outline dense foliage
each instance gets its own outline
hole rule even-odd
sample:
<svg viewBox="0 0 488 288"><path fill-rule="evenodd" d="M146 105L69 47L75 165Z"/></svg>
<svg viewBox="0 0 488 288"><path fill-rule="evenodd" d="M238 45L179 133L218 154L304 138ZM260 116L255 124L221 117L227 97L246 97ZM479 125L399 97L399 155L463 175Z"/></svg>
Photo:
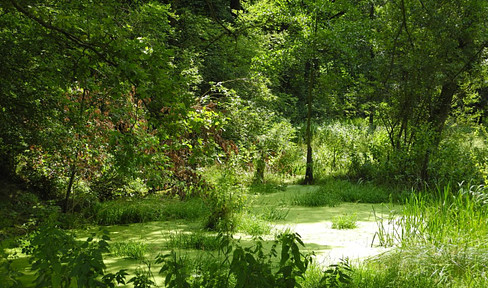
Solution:
<svg viewBox="0 0 488 288"><path fill-rule="evenodd" d="M58 227L71 228L84 224L108 225L180 219L201 221L206 230L233 232L247 225L251 235L271 228L258 226L263 220L245 209L247 191L279 188L286 182L323 185L320 189L294 197L293 205L312 206L335 205L343 201L377 203L406 199L398 187L428 192L462 182L484 186L488 180L487 110L488 106L488 1L481 0L193 0L142 0L106 1L8 0L0 2L0 207L0 239L32 233L30 249L38 286L81 286L113 286L125 278L124 270L117 274L106 273L101 254L107 253L106 237L81 243ZM269 264L276 251L266 256L259 245L249 248L227 243L227 253L234 251L234 259L215 275L240 288L259 278L265 286L295 287L310 261L298 251L299 236L286 234L277 240L289 254L283 252L278 273ZM171 255L160 258L169 286L211 284L210 274L198 280L177 273L178 260ZM332 268L323 280L326 288L348 275L349 265ZM19 285L4 248L0 250L9 285ZM152 284L147 275L139 274L128 281L139 287ZM45 242L59 243L60 250L52 254ZM52 227L45 223L50 214L59 222ZM268 217L282 217L284 213L270 209ZM368 194L343 179L368 187ZM88 257L87 266L78 266ZM242 268L255 270L242 274Z"/></svg>
<svg viewBox="0 0 488 288"><path fill-rule="evenodd" d="M184 2L180 1L125 1L61 3L57 1L27 2L11 0L1 5L2 76L1 95L2 122L0 130L3 175L16 176L49 199L63 193L67 204L77 186L86 185L102 200L116 196L116 188L134 181L142 181L149 191L164 190L184 196L188 187L198 188L203 183L198 169L214 162L227 161L238 153L239 164L255 169L255 181L263 182L266 169L277 169L281 173L290 173L289 161L303 161L300 154L289 160L302 144L306 145L306 182L313 182L314 162L329 161L322 155L316 155L312 138L317 135L317 126L335 119L367 117L370 129L380 127L386 131L386 140L381 143L388 151L387 167L379 168L410 183L436 181L432 172L443 156L446 125L453 123L482 124L486 109L485 92L486 3L474 0L427 3L412 1L211 1ZM321 138L319 145L334 145L335 136ZM332 168L336 167L337 159L334 155ZM315 174L325 176L315 168Z"/></svg>

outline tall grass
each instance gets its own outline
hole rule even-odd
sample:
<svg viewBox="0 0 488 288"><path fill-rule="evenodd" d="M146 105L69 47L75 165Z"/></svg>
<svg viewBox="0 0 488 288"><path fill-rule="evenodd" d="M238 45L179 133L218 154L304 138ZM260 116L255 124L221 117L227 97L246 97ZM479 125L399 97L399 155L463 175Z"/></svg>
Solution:
<svg viewBox="0 0 488 288"><path fill-rule="evenodd" d="M385 188L376 186L370 183L360 181L355 183L343 180L336 180L332 181L327 181L316 189L302 193L296 193L292 200L292 204L300 206L314 207L323 206L328 206L333 207L338 205L342 202L380 203L386 203L400 200L400 195L396 191L388 190Z"/></svg>
<svg viewBox="0 0 488 288"><path fill-rule="evenodd" d="M138 223L152 221L156 221L180 219L194 220L208 214L208 209L202 200L198 198L193 198L186 201L153 197L142 199L122 199L100 203L95 210L95 221L100 225L110 225L121 224Z"/></svg>
<svg viewBox="0 0 488 288"><path fill-rule="evenodd" d="M483 287L488 287L488 276L486 272L488 268L488 205L486 205L487 193L486 189L481 186L462 186L456 191L447 186L430 194L412 194L405 204L402 216L395 219L395 229L382 232L389 235L397 244L397 248L366 263L355 275L355 284L362 287Z"/></svg>

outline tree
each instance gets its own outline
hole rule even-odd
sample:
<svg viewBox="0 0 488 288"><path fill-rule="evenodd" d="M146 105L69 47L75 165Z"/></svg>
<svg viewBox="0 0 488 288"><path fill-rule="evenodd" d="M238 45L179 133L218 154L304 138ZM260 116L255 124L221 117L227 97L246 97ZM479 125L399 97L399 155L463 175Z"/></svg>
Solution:
<svg viewBox="0 0 488 288"><path fill-rule="evenodd" d="M486 30L486 19L484 12L487 8L486 2L476 0L435 2L401 0L384 3L376 7L378 30L374 50L376 57L381 59L381 84L377 88L377 93L383 95L382 118L388 130L391 146L398 151L415 150L416 159L412 159L418 166L417 176L423 181L429 181L428 168L429 160L439 144L446 121L451 111L454 97L460 90L461 84L470 78L477 77L476 73L487 45Z"/></svg>
<svg viewBox="0 0 488 288"><path fill-rule="evenodd" d="M309 184L313 183L313 151L312 147L313 131L313 122L319 121L339 115L344 115L344 104L340 103L335 108L330 104L345 99L344 95L350 92L353 82L353 78L360 76L349 73L360 74L354 64L360 62L354 59L360 54L354 49L360 46L354 43L366 36L356 28L364 26L363 3L347 1L277 1L264 8L262 3L259 10L264 12L262 17L273 40L268 44L271 48L271 56L266 55L262 62L263 69L270 79L276 80L271 85L274 93L279 95L283 104L278 111L290 118L296 124L305 123L304 133L307 152L306 168L304 183Z"/></svg>
<svg viewBox="0 0 488 288"><path fill-rule="evenodd" d="M192 53L177 52L167 43L171 33L170 19L172 15L169 6L150 3L133 6L115 1L94 4L89 1L59 3L55 1L45 1L27 6L22 2L13 0L2 4L2 40L7 57L2 59L2 103L2 110L7 121L1 126L2 152L8 156L3 170L14 171L20 156L26 155L36 170L52 179L67 178L65 186L65 211L76 176L87 181L94 175L108 172L110 165L127 177L144 177L154 187L161 186L170 176L167 168L172 165L168 156L175 149L179 149L182 132L190 127L183 125L186 119L203 116L199 113L193 113L194 95L192 90L199 80L191 60ZM29 156L24 153L30 148Z"/></svg>

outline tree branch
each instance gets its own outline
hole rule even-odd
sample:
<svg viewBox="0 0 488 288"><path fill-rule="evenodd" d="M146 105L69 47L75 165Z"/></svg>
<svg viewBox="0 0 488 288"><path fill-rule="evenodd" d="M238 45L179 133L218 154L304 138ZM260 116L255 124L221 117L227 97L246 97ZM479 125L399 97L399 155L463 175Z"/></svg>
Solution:
<svg viewBox="0 0 488 288"><path fill-rule="evenodd" d="M47 22L40 18L35 16L26 9L13 0L10 0L11 3L16 10L30 19L36 22L43 27L49 30L57 32L62 35L70 41L81 47L82 47L91 51L94 53L101 59L112 66L117 67L118 64L110 60L102 53L96 49L97 47L89 43L85 42L76 36L66 31Z"/></svg>
<svg viewBox="0 0 488 288"><path fill-rule="evenodd" d="M487 41L483 43L480 48L465 64L457 73L455 73L451 79L452 82L454 82L457 77L463 72L467 70L467 69L476 59L483 51L486 48L488 48L488 41Z"/></svg>

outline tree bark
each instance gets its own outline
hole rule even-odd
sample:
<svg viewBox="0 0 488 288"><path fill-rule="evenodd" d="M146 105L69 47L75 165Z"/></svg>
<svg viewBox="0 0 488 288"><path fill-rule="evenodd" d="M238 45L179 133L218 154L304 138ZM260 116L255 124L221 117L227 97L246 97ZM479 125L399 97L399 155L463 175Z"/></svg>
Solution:
<svg viewBox="0 0 488 288"><path fill-rule="evenodd" d="M432 126L434 134L433 143L433 147L437 148L440 142L442 133L447 119L451 110L452 102L454 95L458 89L458 83L450 81L442 86L441 92L439 98L438 98L430 116L429 122Z"/></svg>
<svg viewBox="0 0 488 288"><path fill-rule="evenodd" d="M240 0L231 0L230 3L230 8L233 10L241 10L241 7Z"/></svg>
<svg viewBox="0 0 488 288"><path fill-rule="evenodd" d="M428 169L429 167L430 155L436 151L439 145L442 138L442 133L444 129L446 121L448 117L451 110L452 102L454 95L458 89L458 84L453 81L449 81L442 86L441 92L431 112L428 123L432 131L431 142L425 153L421 167L420 175L422 182L428 182L429 178Z"/></svg>

